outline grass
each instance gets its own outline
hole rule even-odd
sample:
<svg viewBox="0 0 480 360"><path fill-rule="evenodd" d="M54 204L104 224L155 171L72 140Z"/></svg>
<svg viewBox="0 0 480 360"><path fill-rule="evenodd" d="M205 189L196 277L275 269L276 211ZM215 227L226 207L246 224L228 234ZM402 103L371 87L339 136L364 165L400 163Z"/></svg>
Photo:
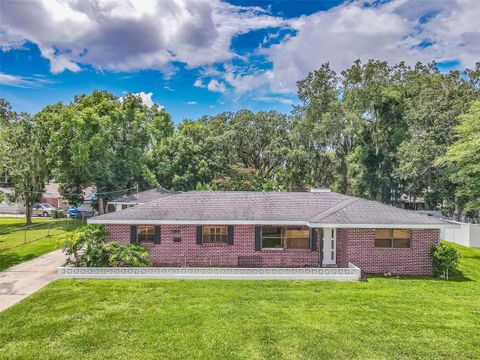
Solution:
<svg viewBox="0 0 480 360"><path fill-rule="evenodd" d="M0 217L0 232L11 231L7 233L0 234L0 271L17 264L37 257L61 247L60 241L66 232L76 228L80 222L69 220L68 228L65 220L57 220L37 218L33 219L35 225L24 230L24 219L18 218L12 218Z"/></svg>
<svg viewBox="0 0 480 360"><path fill-rule="evenodd" d="M24 217L20 218L16 217L0 217L0 233L7 231L13 230L25 226L25 219ZM52 220L50 219L52 218L34 217L36 218L32 218L33 225L34 224L39 223Z"/></svg>
<svg viewBox="0 0 480 360"><path fill-rule="evenodd" d="M480 359L480 251L457 246L464 255L461 266L464 273L454 281L434 279L404 279L377 277L365 282L342 283L338 282L239 281L111 280L68 280L56 281L15 306L0 313L0 359L43 358L48 359L344 359Z"/></svg>

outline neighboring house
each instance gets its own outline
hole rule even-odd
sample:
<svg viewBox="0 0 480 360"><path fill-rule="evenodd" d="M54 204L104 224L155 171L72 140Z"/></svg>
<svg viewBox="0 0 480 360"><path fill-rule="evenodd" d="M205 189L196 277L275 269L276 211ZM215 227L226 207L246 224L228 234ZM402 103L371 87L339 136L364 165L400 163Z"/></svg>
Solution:
<svg viewBox="0 0 480 360"><path fill-rule="evenodd" d="M175 192L160 188L156 188L144 191L135 194L122 196L109 202L109 205L115 206L115 211L117 211L141 204L164 198L170 196L177 194L179 192Z"/></svg>
<svg viewBox="0 0 480 360"><path fill-rule="evenodd" d="M21 199L19 197L14 201L10 200L14 197L15 192L12 187L0 187L0 213L7 214L21 214L25 212L25 208Z"/></svg>
<svg viewBox="0 0 480 360"><path fill-rule="evenodd" d="M425 200L423 197L414 197L410 195L404 194L402 194L399 200L401 205L404 209L413 210L424 210L426 209L426 205Z"/></svg>
<svg viewBox="0 0 480 360"><path fill-rule="evenodd" d="M39 203L47 203L58 209L66 209L70 207L68 201L59 193L59 184L51 180L45 187L45 190ZM0 188L0 192L6 195L2 201L0 201L0 213L25 213L25 207L21 197L17 197L16 201L11 201L10 199L15 193L14 188ZM93 210L91 205L92 201L92 197L94 197L94 192L93 188L89 187L84 189L83 194L85 200L79 207L83 211L88 212Z"/></svg>
<svg viewBox="0 0 480 360"><path fill-rule="evenodd" d="M149 249L153 264L157 266L275 267L347 267L350 262L367 273L387 273L409 275L432 275L432 267L429 253L431 245L438 243L440 229L450 225L443 220L371 201L331 192L204 192L192 191L177 194L117 212L92 218L89 223L104 224L109 232L109 240L121 242L137 242Z"/></svg>
<svg viewBox="0 0 480 360"><path fill-rule="evenodd" d="M59 190L59 184L53 181L50 181L45 187L45 191L42 197L41 203L47 203L54 207L58 209L65 209L69 207L68 202L60 195Z"/></svg>
<svg viewBox="0 0 480 360"><path fill-rule="evenodd" d="M47 203L53 206L58 209L66 209L70 207L70 205L66 199L60 194L59 188L60 184L59 184L54 181L50 181L45 187L45 191L42 197L41 203ZM91 212L91 201L88 200L94 193L93 187L86 187L83 192L83 196L85 200L82 205Z"/></svg>

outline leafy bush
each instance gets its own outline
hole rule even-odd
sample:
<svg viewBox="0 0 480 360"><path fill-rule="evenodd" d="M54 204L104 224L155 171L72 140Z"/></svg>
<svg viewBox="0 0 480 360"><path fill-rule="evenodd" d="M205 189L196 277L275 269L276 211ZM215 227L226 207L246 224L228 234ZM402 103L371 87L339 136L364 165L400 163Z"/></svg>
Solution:
<svg viewBox="0 0 480 360"><path fill-rule="evenodd" d="M109 255L108 262L109 266L116 267L126 267L124 266L133 267L146 267L151 265L149 258L149 254L148 250L143 247L137 245L131 244L120 244L113 242L111 243L105 244L105 248Z"/></svg>
<svg viewBox="0 0 480 360"><path fill-rule="evenodd" d="M453 247L447 243L442 242L438 245L433 244L430 250L430 254L432 258L432 264L436 275L448 279L450 273L455 273L457 269L460 258L459 252Z"/></svg>
<svg viewBox="0 0 480 360"><path fill-rule="evenodd" d="M112 242L105 242L105 237L109 234L102 225L96 224L91 224L80 228L72 234L68 234L64 242L64 251L67 256L67 263L79 267L105 267L110 266L114 267L123 266L128 266L141 267L150 266L150 262L148 257L149 253L148 250L140 246L131 244L120 244Z"/></svg>
<svg viewBox="0 0 480 360"><path fill-rule="evenodd" d="M64 252L67 256L67 263L77 266L92 267L103 267L108 265L108 255L104 249L104 240L108 233L102 225L96 224L91 224L80 228L74 232L66 236L64 243Z"/></svg>

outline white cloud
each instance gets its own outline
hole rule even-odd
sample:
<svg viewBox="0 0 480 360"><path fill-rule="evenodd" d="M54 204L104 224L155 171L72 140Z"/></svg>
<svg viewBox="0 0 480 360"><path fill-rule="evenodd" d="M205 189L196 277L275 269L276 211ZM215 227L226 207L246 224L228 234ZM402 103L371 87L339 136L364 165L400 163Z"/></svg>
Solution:
<svg viewBox="0 0 480 360"><path fill-rule="evenodd" d="M253 100L259 101L276 103L280 103L286 105L291 105L293 104L293 100L287 98L275 96L261 96L256 98Z"/></svg>
<svg viewBox="0 0 480 360"><path fill-rule="evenodd" d="M79 71L84 63L101 70L126 71L145 69L159 69L168 73L175 70L170 63L181 62L192 68L228 61L236 56L230 48L232 37L254 30L283 25L285 20L268 15L260 8L233 5L219 0L205 1L200 0L144 1L126 0L122 1L104 0L88 1L66 0L40 0L36 1L2 1L2 21L0 25L2 48L7 49L20 46L26 39L38 45L42 56L50 61L52 73L66 70Z"/></svg>
<svg viewBox="0 0 480 360"><path fill-rule="evenodd" d="M191 105L195 105L198 103L195 101L187 101L186 104Z"/></svg>
<svg viewBox="0 0 480 360"><path fill-rule="evenodd" d="M41 87L42 85L49 84L53 83L53 81L45 79L39 76L27 77L9 74L0 72L0 84L2 85L14 87L29 88Z"/></svg>
<svg viewBox="0 0 480 360"><path fill-rule="evenodd" d="M193 85L194 87L205 88L206 88L206 86L201 79L196 79Z"/></svg>
<svg viewBox="0 0 480 360"><path fill-rule="evenodd" d="M209 91L214 92L227 93L228 91L226 86L225 83L216 79L213 79L208 82L208 84L205 84L202 79L196 79L193 85L194 87L203 88L207 88Z"/></svg>
<svg viewBox="0 0 480 360"><path fill-rule="evenodd" d="M164 106L157 104L153 101L152 96L153 96L153 92L150 92L146 93L142 91L143 92L136 93L132 93L132 95L139 96L141 99L143 104L149 107L150 108L154 105L156 104L161 110L162 108L163 110ZM120 97L119 100L122 101L123 101L123 97Z"/></svg>
<svg viewBox="0 0 480 360"><path fill-rule="evenodd" d="M207 88L208 90L214 92L226 93L228 92L226 86L224 85L226 84L215 79L213 79L208 83Z"/></svg>
<svg viewBox="0 0 480 360"><path fill-rule="evenodd" d="M424 62L458 60L462 67L472 67L480 58L480 28L477 23L480 18L480 1L464 0L438 1L404 0L394 0L380 5L364 7L364 1L352 2L321 12L291 20L289 25L296 30L296 34L285 36L279 43L259 49L258 53L263 54L271 65L272 70L248 72L241 68L225 75L225 79L237 92L241 93L261 88L267 88L269 92L279 94L296 93L296 81L304 78L311 71L318 68L327 61L334 70L340 71L350 66L354 60L358 58L364 61L371 59L379 59L394 63L402 61L412 64L418 61ZM422 47L417 45L423 42L431 42L432 46Z"/></svg>
<svg viewBox="0 0 480 360"><path fill-rule="evenodd" d="M283 19L255 6L237 6L218 0L170 0L121 1L109 0L82 1L74 0L39 0L35 1L3 1L0 28L0 47L6 51L13 48L21 48L27 40L37 44L43 57L49 60L52 72L80 71L85 64L100 70L127 71L154 69L162 71L164 78L169 78L180 68L199 69L200 75L193 85L216 92L225 93L232 87L235 94L254 92L270 95L296 93L296 82L327 61L333 69L339 71L351 65L353 60L383 59L393 63L403 60L407 63L458 60L462 67L472 67L480 58L480 1L470 0L427 1L423 0L392 0L388 2L369 0L352 0L328 10L292 19ZM236 54L231 45L233 37L256 30L272 28L258 49L251 53ZM4 76L1 81L22 86L27 84ZM419 47L419 43L432 43L426 47ZM288 29L288 35L278 29Z"/></svg>
<svg viewBox="0 0 480 360"><path fill-rule="evenodd" d="M146 106L151 107L154 105L152 98L153 93L152 92L146 93L142 91L143 92L133 94L141 97L142 101Z"/></svg>

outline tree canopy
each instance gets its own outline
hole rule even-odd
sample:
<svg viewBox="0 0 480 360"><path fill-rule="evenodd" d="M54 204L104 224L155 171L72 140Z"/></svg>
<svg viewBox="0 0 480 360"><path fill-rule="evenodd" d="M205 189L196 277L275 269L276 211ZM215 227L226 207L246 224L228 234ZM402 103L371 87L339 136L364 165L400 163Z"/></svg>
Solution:
<svg viewBox="0 0 480 360"><path fill-rule="evenodd" d="M338 74L326 63L297 82L299 102L288 115L273 111L253 112L247 109L210 116L204 116L197 120L187 119L174 126L169 114L155 105L149 107L142 103L141 98L132 94L119 98L105 91L96 91L75 97L71 103L49 105L33 116L15 113L6 101L0 100L1 169L4 178L13 182L19 194L41 191L46 181L53 178L61 184L60 191L74 204L82 201L81 191L88 186L93 186L98 195L100 212L104 211L107 202L133 188L144 189L159 186L174 190L283 190L314 187L328 187L336 191L398 205L404 195L424 202L425 206L478 221L480 190L479 158L480 62L472 71L442 73L434 63L410 66L373 60L363 63L358 60Z"/></svg>

